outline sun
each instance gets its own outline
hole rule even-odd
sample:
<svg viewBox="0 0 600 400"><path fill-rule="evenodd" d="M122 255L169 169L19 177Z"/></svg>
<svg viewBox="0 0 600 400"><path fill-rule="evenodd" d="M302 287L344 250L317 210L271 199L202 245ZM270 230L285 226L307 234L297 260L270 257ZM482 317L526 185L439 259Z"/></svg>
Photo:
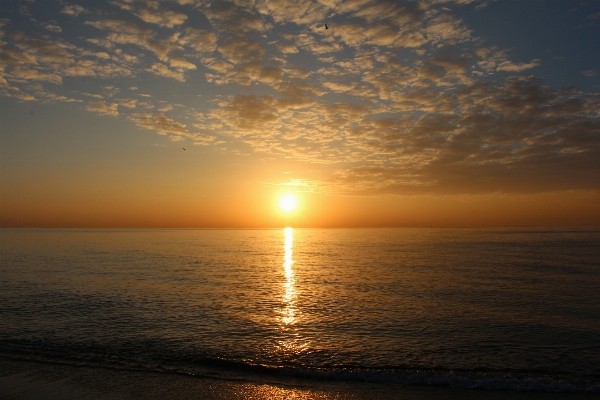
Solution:
<svg viewBox="0 0 600 400"><path fill-rule="evenodd" d="M280 203L280 205L281 209L285 212L291 212L295 210L297 206L297 202L295 197L291 195L285 195L281 198Z"/></svg>

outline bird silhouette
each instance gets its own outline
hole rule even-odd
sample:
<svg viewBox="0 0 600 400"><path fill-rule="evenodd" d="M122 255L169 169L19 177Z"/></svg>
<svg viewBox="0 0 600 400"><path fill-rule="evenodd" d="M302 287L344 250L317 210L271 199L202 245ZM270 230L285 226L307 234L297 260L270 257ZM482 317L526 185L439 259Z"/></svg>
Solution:
<svg viewBox="0 0 600 400"><path fill-rule="evenodd" d="M186 150L184 147L183 150Z"/></svg>
<svg viewBox="0 0 600 400"><path fill-rule="evenodd" d="M325 29L329 29L327 24L323 25L325 26Z"/></svg>

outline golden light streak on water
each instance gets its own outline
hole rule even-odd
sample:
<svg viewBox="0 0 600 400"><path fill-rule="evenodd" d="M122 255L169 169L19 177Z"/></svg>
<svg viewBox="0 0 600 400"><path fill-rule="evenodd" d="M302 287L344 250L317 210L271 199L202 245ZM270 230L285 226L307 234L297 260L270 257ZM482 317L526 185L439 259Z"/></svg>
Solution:
<svg viewBox="0 0 600 400"><path fill-rule="evenodd" d="M284 240L284 261L283 266L285 274L286 280L284 284L284 299L285 307L283 321L284 325L289 325L294 324L296 320L295 313L296 309L295 305L296 299L296 294L294 286L295 280L293 266L294 262L292 257L293 255L293 230L290 226L284 229L285 242Z"/></svg>

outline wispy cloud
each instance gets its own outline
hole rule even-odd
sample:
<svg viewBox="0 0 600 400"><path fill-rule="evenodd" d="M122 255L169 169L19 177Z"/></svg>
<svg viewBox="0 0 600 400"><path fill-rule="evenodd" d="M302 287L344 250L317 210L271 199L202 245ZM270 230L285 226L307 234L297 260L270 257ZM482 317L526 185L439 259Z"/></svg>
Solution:
<svg viewBox="0 0 600 400"><path fill-rule="evenodd" d="M162 61L167 61L170 53L176 50L181 50L181 46L175 43L176 38L157 39L157 33L153 30L145 26L132 21L122 20L101 20L97 21L86 21L87 24L99 29L108 31L109 33L105 39L104 45L109 48L115 45L135 45L151 51ZM97 43L102 45L102 42Z"/></svg>
<svg viewBox="0 0 600 400"><path fill-rule="evenodd" d="M504 61L498 65L497 70L500 71L519 72L527 70L536 67L540 65L540 60L536 59L529 63L514 63L510 61Z"/></svg>
<svg viewBox="0 0 600 400"><path fill-rule="evenodd" d="M86 106L86 110L98 113L105 115L116 116L118 115L118 104L114 103L108 103L104 101L98 101L90 103Z"/></svg>
<svg viewBox="0 0 600 400"><path fill-rule="evenodd" d="M593 70L585 70L587 71L583 71L581 74L587 77L593 77L597 76L597 71Z"/></svg>
<svg viewBox="0 0 600 400"><path fill-rule="evenodd" d="M45 22L41 24L42 27L47 30L53 32L58 33L62 32L62 30L60 26Z"/></svg>
<svg viewBox="0 0 600 400"><path fill-rule="evenodd" d="M161 113L156 114L140 113L135 113L128 116L137 125L146 129L153 130L162 135L170 135L171 139L175 140L179 140L184 137L189 138L200 144L206 144L216 138L213 136L190 132L185 125L165 116Z"/></svg>
<svg viewBox="0 0 600 400"><path fill-rule="evenodd" d="M61 13L75 17L79 16L81 14L87 13L87 10L83 7L79 5L67 4L69 5L65 5L61 11Z"/></svg>
<svg viewBox="0 0 600 400"><path fill-rule="evenodd" d="M180 69L169 69L166 65L159 63L156 63L147 70L153 73L160 76L171 78L181 81L185 80L183 71Z"/></svg>

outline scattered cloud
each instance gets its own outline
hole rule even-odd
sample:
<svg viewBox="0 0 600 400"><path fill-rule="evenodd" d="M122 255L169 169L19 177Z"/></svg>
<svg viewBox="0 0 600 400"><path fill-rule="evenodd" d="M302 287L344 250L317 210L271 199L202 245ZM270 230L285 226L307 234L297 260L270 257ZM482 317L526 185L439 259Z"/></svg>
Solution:
<svg viewBox="0 0 600 400"><path fill-rule="evenodd" d="M190 135L190 132L186 129L186 125L175 121L161 114L134 113L128 117L139 126L147 129L154 130L163 135L170 134L182 135L183 136Z"/></svg>
<svg viewBox="0 0 600 400"><path fill-rule="evenodd" d="M263 20L262 16L256 13L256 11L252 6L252 2L230 1L220 1L216 2L202 2L199 9L206 17L211 22L213 27L216 31L237 34L242 34L254 32L262 32L266 30L267 26Z"/></svg>
<svg viewBox="0 0 600 400"><path fill-rule="evenodd" d="M136 13L139 18L146 22L158 25L163 27L172 28L175 26L183 24L187 19L187 15L180 13L167 10L160 10L154 11L146 9L143 9Z"/></svg>
<svg viewBox="0 0 600 400"><path fill-rule="evenodd" d="M354 88L355 84L350 83L350 84L338 82L324 82L323 85L327 88L335 92L346 92Z"/></svg>
<svg viewBox="0 0 600 400"><path fill-rule="evenodd" d="M384 0L259 0L255 1L145 0L112 0L109 11L95 4L89 11L78 5L60 2L62 16L35 16L44 30L18 29L7 19L0 20L0 95L24 101L81 102L85 110L109 116L123 115L138 126L176 140L190 140L200 145L228 142L228 147L244 146L256 152L316 164L330 164L333 172L330 180L295 182L311 188L357 194L391 194L524 192L595 188L600 178L600 94L569 88L555 89L533 75L544 61L538 58L522 62L512 59L509 50L499 48L477 37L454 9L469 4L478 11L495 1L451 0L392 1ZM74 36L71 31L82 27L75 24L66 29L64 15L83 18L85 26ZM596 69L580 72L589 78L597 76ZM36 14L35 8L20 11Z"/></svg>
<svg viewBox="0 0 600 400"><path fill-rule="evenodd" d="M181 46L175 43L174 40L164 39L157 39L158 34L151 29L135 22L126 20L100 20L96 21L87 21L86 24L102 30L109 31L104 41L97 40L97 44L110 48L116 45L135 45L150 51L156 55L162 61L168 61L170 53L177 50L181 50Z"/></svg>
<svg viewBox="0 0 600 400"><path fill-rule="evenodd" d="M449 14L441 14L432 18L428 23L426 29L427 37L429 41L433 42L433 44L444 43L445 46L467 41L471 38L471 31L464 27L461 20L454 16Z"/></svg>
<svg viewBox="0 0 600 400"><path fill-rule="evenodd" d="M62 10L61 13L75 17L88 12L86 9L79 5L65 5Z"/></svg>
<svg viewBox="0 0 600 400"><path fill-rule="evenodd" d="M486 0L481 2L475 6L475 10L480 10L486 7L496 1L498 0Z"/></svg>
<svg viewBox="0 0 600 400"><path fill-rule="evenodd" d="M98 101L90 103L86 106L86 110L98 113L105 115L114 116L118 116L118 104L114 103L108 103L104 101Z"/></svg>
<svg viewBox="0 0 600 400"><path fill-rule="evenodd" d="M14 97L18 98L20 100L26 101L37 100L31 95L26 93L18 92L14 94Z"/></svg>
<svg viewBox="0 0 600 400"><path fill-rule="evenodd" d="M514 63L510 61L504 61L498 65L497 69L498 71L519 72L527 70L536 67L540 65L540 60L536 59L528 63Z"/></svg>
<svg viewBox="0 0 600 400"><path fill-rule="evenodd" d="M204 144L210 142L216 138L213 136L193 133L188 130L185 125L165 116L161 113L154 114L142 113L135 113L128 116L136 125L146 129L153 130L162 135L171 135L171 140L179 140L184 137L190 138L191 139L198 143Z"/></svg>
<svg viewBox="0 0 600 400"><path fill-rule="evenodd" d="M172 58L170 61L170 65L175 68L186 69L190 69L194 70L196 69L196 65L182 58Z"/></svg>
<svg viewBox="0 0 600 400"><path fill-rule="evenodd" d="M166 65L159 63L155 63L148 71L160 76L171 78L181 81L185 81L184 74L181 69L177 69L173 70L168 68Z"/></svg>
<svg viewBox="0 0 600 400"><path fill-rule="evenodd" d="M266 51L265 47L260 43L246 37L234 37L219 47L218 50L228 61L234 64L253 62L259 61L262 56Z"/></svg>
<svg viewBox="0 0 600 400"><path fill-rule="evenodd" d="M285 44L276 44L277 49L282 53L287 54L291 54L298 53L299 51L297 47L293 45Z"/></svg>
<svg viewBox="0 0 600 400"><path fill-rule="evenodd" d="M120 105L127 108L133 109L137 107L137 99L124 99L120 101L119 104Z"/></svg>
<svg viewBox="0 0 600 400"><path fill-rule="evenodd" d="M42 27L47 30L53 32L58 33L62 32L62 29L60 27L60 26L55 25L45 22L41 24Z"/></svg>
<svg viewBox="0 0 600 400"><path fill-rule="evenodd" d="M180 45L189 47L198 52L204 53L211 52L215 50L217 45L217 38L216 33L204 30L189 27L183 30L183 34L179 37L177 41Z"/></svg>

